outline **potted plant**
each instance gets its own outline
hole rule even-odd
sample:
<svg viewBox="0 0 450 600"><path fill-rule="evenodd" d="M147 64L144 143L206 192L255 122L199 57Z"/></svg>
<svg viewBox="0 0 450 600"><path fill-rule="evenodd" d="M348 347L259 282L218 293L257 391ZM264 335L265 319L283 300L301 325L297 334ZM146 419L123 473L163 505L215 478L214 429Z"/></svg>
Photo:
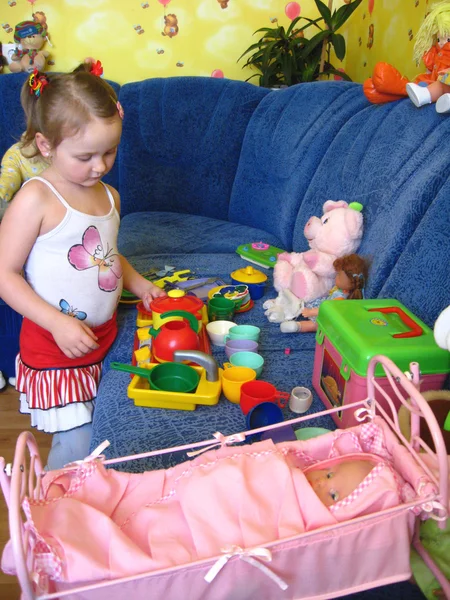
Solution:
<svg viewBox="0 0 450 600"><path fill-rule="evenodd" d="M334 74L350 81L349 77L343 72L335 68L331 63L331 47L337 58L342 61L345 56L346 48L344 37L337 32L361 3L363 0L352 0L333 12L322 0L314 0L320 15L317 19L311 19L301 16L293 19L287 30L282 26L275 28L261 28L253 33L263 33L261 38L241 55L238 61L247 56L246 62L242 68L254 68L257 72L250 76L247 81L255 77L259 77L259 85L265 87L274 87L287 86L316 80L320 77Z"/></svg>

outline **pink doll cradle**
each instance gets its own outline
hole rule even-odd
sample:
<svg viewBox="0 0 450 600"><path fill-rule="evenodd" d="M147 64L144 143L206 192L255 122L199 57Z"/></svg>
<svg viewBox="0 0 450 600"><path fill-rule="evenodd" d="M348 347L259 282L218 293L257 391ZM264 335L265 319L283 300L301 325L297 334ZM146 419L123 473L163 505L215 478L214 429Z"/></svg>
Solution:
<svg viewBox="0 0 450 600"><path fill-rule="evenodd" d="M245 434L214 439L175 450L199 448L198 456L169 470L133 475L106 470L102 466L148 456L144 454L110 461L94 457L63 472L50 472L41 477L41 465L34 437L26 432L19 437L12 469L7 468L0 480L8 504L11 538L10 552L4 552L3 569L16 571L25 598L119 599L133 594L133 598L210 600L249 599L278 600L300 598L327 599L410 578L409 551L411 542L428 561L416 534L420 518L436 518L446 522L448 502L448 467L443 440L434 416L414 385L386 357L375 357L369 367L367 399L347 406L343 410L357 410L361 425L302 442L292 442L274 445L269 442L248 446L231 446L235 442L245 440ZM238 499L220 504L218 497L207 497L216 510L210 510L209 527L219 532L218 545L211 545L211 534L203 541L204 529L198 525L208 506L191 507L183 514L194 526L183 534L182 520L171 533L170 526L175 511L164 522L163 511L180 507L165 501L181 495L180 486L197 477L196 497L204 474L218 460L224 459L229 470L233 461L244 461L248 470L254 461L282 460L276 464L277 480L262 477L258 484L263 497L238 512L240 532L231 534L232 522L221 529L214 521L226 521ZM383 490L361 484L351 502L339 502L329 511L318 506L312 496L297 506L286 501L301 488L290 487L292 480L303 476L302 470L313 462L368 451L393 467L403 494L395 500L392 482ZM382 363L391 384L402 403L411 411L411 438L402 437L391 399L385 395L392 412L388 414L374 402L376 382L372 374L377 360ZM134 545L120 537L124 531L130 534L137 510L131 509L130 498L139 496L142 481L151 482L144 489L147 503L161 510L142 527L142 520L134 523ZM263 494L271 500L276 485L283 488L275 529L268 521ZM83 511L96 510L96 527L88 528L88 519L78 519L80 504L76 504L75 526L69 527L71 503L84 499ZM419 418L426 419L436 448L436 457L419 438ZM158 537L157 517L165 528L160 538L179 544L167 544L166 553L153 541ZM151 532L153 546L147 556L143 556L142 530ZM437 466L438 477L417 452L424 449ZM450 599L450 583L431 565L445 593ZM126 525L118 537L115 526L105 519L105 513ZM193 540L201 540L183 559L183 553ZM301 417L288 422L294 426L312 417ZM252 485L258 475L249 471ZM190 539L180 548L179 539ZM210 446L220 446L216 455ZM226 495L226 485L218 494ZM255 527L259 519L265 526ZM284 469L290 477L283 479ZM152 492L154 503L148 501Z"/></svg>

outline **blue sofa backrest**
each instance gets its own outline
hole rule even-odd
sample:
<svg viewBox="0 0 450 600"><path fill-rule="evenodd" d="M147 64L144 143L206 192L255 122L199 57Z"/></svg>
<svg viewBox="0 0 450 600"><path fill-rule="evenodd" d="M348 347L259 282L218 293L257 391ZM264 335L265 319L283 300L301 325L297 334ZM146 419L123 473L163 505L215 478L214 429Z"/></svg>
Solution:
<svg viewBox="0 0 450 600"><path fill-rule="evenodd" d="M244 224L254 223L281 238L288 250L303 251L309 248L302 230L311 215L321 215L323 203L328 199L361 202L364 207L364 236L358 252L371 259L370 279L366 290L368 297L396 297L429 324L433 323L441 310L450 303L450 181L450 153L445 151L450 134L450 116L437 114L434 105L418 109L408 100L375 106L365 99L360 85L343 82L320 82L290 88L281 93L273 93L260 103L249 125L245 138L230 207L230 220Z"/></svg>
<svg viewBox="0 0 450 600"><path fill-rule="evenodd" d="M202 77L181 77L177 78L158 78L127 84L122 87L120 99L125 111L124 128L119 153L121 200L122 216L135 211L169 211L191 213L227 220L232 186L234 182L243 139L249 120L260 101L268 94L268 90L233 80Z"/></svg>

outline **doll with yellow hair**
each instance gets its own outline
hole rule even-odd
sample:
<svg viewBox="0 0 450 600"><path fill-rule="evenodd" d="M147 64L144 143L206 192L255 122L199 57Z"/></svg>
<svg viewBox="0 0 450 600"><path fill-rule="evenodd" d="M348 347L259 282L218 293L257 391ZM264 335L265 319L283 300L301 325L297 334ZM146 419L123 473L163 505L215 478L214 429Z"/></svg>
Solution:
<svg viewBox="0 0 450 600"><path fill-rule="evenodd" d="M436 101L436 111L442 113L450 111L450 80L450 1L446 0L432 5L430 11L426 16L417 34L414 49L414 58L417 63L423 61L428 72L418 75L412 83L394 67L388 63L380 62L375 65L372 76L365 81L363 87L364 94L369 101L376 104L394 101L402 98L408 95L417 108Z"/></svg>
<svg viewBox="0 0 450 600"><path fill-rule="evenodd" d="M433 5L430 12L425 19L417 34L414 49L414 58L418 63L421 59L427 68L427 73L419 77L418 80L428 85L424 86L417 83L407 83L406 92L415 106L419 107L436 102L436 111L440 113L450 112L450 2L445 1Z"/></svg>

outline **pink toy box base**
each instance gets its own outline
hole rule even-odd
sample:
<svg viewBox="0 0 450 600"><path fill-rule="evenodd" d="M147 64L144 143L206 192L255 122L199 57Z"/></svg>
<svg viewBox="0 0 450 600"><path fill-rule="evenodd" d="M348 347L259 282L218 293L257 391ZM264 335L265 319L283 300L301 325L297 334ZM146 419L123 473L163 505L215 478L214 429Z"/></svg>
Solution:
<svg viewBox="0 0 450 600"><path fill-rule="evenodd" d="M320 306L312 382L315 390L327 408L333 408L359 401L365 397L367 388L366 376L368 363L372 357L382 354L389 357L403 371L407 371L410 361L419 362L421 370L420 391L441 389L450 370L450 355L439 348L435 343L432 331L403 305L396 300L388 299L365 300L326 301ZM332 414L334 420L339 427L346 428L357 424L353 411L339 411ZM398 409L400 403L383 372L375 371L377 384L389 395ZM386 409L386 401L380 392L376 391L375 399Z"/></svg>

